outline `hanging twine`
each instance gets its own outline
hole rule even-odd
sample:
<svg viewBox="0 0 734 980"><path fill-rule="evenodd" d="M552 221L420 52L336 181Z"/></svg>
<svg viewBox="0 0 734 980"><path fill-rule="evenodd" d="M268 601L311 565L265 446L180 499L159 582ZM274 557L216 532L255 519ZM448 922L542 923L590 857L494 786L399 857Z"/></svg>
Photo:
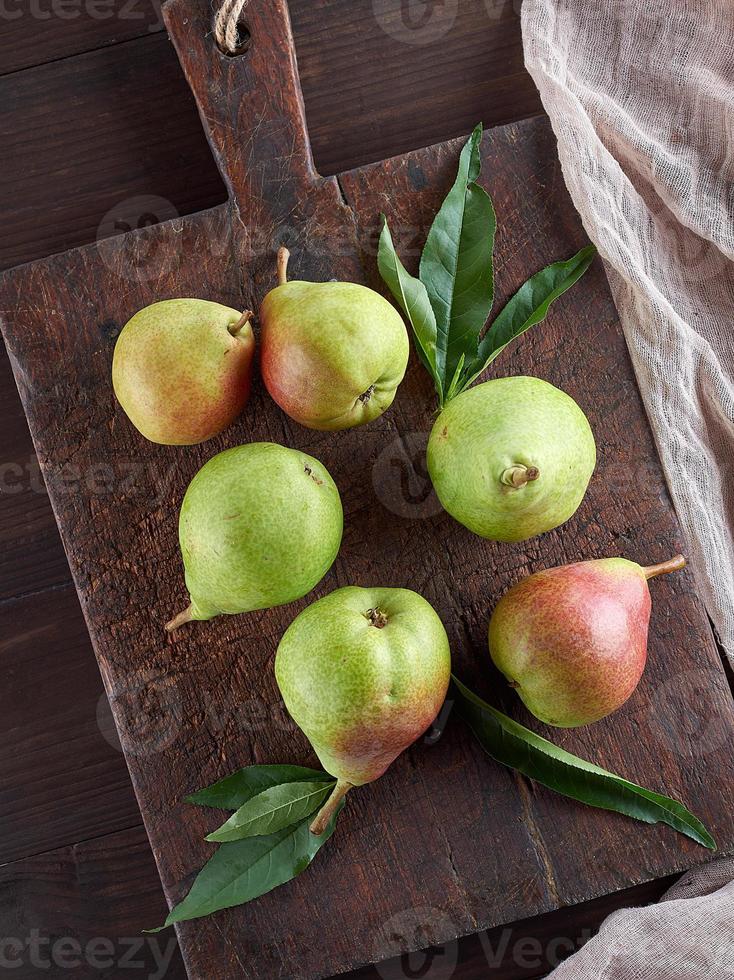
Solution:
<svg viewBox="0 0 734 980"><path fill-rule="evenodd" d="M250 0L224 0L214 20L214 31L215 37L221 49L231 54L236 54L240 46L238 27L239 20L244 10L248 4Z"/></svg>

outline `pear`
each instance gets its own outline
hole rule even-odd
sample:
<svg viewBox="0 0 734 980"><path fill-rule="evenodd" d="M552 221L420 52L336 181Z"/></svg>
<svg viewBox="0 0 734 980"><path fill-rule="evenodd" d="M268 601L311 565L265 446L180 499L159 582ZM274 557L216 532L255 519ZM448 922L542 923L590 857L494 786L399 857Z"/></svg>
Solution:
<svg viewBox="0 0 734 980"><path fill-rule="evenodd" d="M278 255L279 285L265 296L261 309L261 370L266 387L275 401L292 419L311 429L338 430L363 424L379 416L390 406L407 367L409 348L408 335L401 317L390 303L375 291L356 283L287 281L288 250L281 248Z"/></svg>
<svg viewBox="0 0 734 980"><path fill-rule="evenodd" d="M351 586L336 590L307 607L290 625L278 646L275 663L275 675L287 709L312 744L325 770L337 778L336 788L310 827L313 833L320 836L345 794L353 787L368 783L381 776L397 756L427 730L442 707L450 677L450 648L443 624L431 605L416 592L398 588L362 588Z"/></svg>
<svg viewBox="0 0 734 980"><path fill-rule="evenodd" d="M155 303L136 313L121 331L114 350L112 369L113 388L120 404L135 427L151 442L169 445L192 445L213 437L232 423L244 407L249 395L255 342L250 324L251 310L244 313L217 303L198 299L173 299Z"/></svg>
<svg viewBox="0 0 734 980"><path fill-rule="evenodd" d="M445 510L470 530L487 539L506 542L522 541L554 528L568 520L579 507L595 467L596 451L593 434L585 415L570 396L546 382L533 377L509 377L489 381L469 389L449 401L434 424L427 448L427 465L436 493Z"/></svg>
<svg viewBox="0 0 734 980"><path fill-rule="evenodd" d="M520 696L527 708L540 720L556 727L576 727L597 721L618 709L634 692L645 668L651 599L647 581L655 576L683 568L686 560L680 554L667 562L647 567L622 558L594 560L556 567L530 575L511 588L496 606L489 625L489 651L494 662Z"/></svg>
<svg viewBox="0 0 734 980"><path fill-rule="evenodd" d="M252 443L223 451L208 461L193 478L185 494L180 513L179 535L190 605L165 626L170 631L191 620L207 620L222 613L235 614L285 604L306 595L329 570L340 548L343 526L343 512L338 489L323 464L302 452L271 443Z"/></svg>

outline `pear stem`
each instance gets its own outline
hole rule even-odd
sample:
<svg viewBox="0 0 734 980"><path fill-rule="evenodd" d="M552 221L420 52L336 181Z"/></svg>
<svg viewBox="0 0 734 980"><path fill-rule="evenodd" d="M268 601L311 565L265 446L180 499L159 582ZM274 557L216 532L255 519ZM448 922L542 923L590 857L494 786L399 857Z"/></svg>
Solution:
<svg viewBox="0 0 734 980"><path fill-rule="evenodd" d="M686 565L686 560L684 556L679 554L667 561L647 567L642 568L643 573L648 580L659 575L683 569Z"/></svg>
<svg viewBox="0 0 734 980"><path fill-rule="evenodd" d="M515 464L505 470L502 474L500 479L503 484L511 487L517 489L532 481L537 480L540 474L539 469L533 465L529 467L522 464Z"/></svg>
<svg viewBox="0 0 734 980"><path fill-rule="evenodd" d="M250 320L254 314L252 310L245 310L238 321L229 325L227 329L230 334L236 337L244 327Z"/></svg>
<svg viewBox="0 0 734 980"><path fill-rule="evenodd" d="M388 624L388 617L386 613L377 607L375 607L368 610L365 614L366 617L375 628L382 629Z"/></svg>
<svg viewBox="0 0 734 980"><path fill-rule="evenodd" d="M352 784L345 780L339 779L336 784L330 796L313 821L310 826L310 832L316 836L321 836L327 827L336 810L348 791L353 788Z"/></svg>
<svg viewBox="0 0 734 980"><path fill-rule="evenodd" d="M278 284L283 285L288 282L287 275L287 269L290 256L290 252L285 246L281 246L278 250L277 257L277 270Z"/></svg>
<svg viewBox="0 0 734 980"><path fill-rule="evenodd" d="M177 615L165 625L165 630L168 632L172 632L181 626L189 622L193 621L193 606L189 605L188 607Z"/></svg>

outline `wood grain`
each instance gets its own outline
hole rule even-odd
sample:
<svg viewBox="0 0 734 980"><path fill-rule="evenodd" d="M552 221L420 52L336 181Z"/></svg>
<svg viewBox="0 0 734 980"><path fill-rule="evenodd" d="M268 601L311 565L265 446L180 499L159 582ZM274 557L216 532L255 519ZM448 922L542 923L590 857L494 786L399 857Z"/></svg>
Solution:
<svg viewBox="0 0 734 980"><path fill-rule="evenodd" d="M53 63L0 80L3 107L0 150L7 190L0 267L8 267L94 240L104 216L112 209L123 226L171 216L163 201L153 209L123 207L126 200L159 195L180 213L201 210L224 198L221 180L202 138L201 125L169 43L149 36L163 29L157 6L142 0L105 0L98 6L85 0L38 0L33 8L13 6L0 38L0 76L45 61ZM512 3L469 0L413 20L408 9L381 12L370 0L292 0L290 5L316 168L329 173L468 131L480 117L489 125L521 118L540 110L537 93L523 66L519 19ZM3 354L0 358L0 396L5 407L2 452L4 480L13 492L0 494L0 597L70 581L53 518L42 488L32 447ZM436 15L444 18L426 44L420 26Z"/></svg>
<svg viewBox="0 0 734 980"><path fill-rule="evenodd" d="M346 980L406 980L410 977L444 978L464 980L540 980L592 937L606 917L619 908L643 906L656 901L675 882L675 875L583 903L573 909L561 909L517 923L498 927L439 946L387 960L377 966L365 967L342 977ZM427 909L419 909L398 919L394 926L393 943L412 931L419 937L426 920Z"/></svg>
<svg viewBox="0 0 734 980"><path fill-rule="evenodd" d="M128 760L169 900L179 900L210 850L201 840L210 824L205 813L181 804L184 794L248 761L312 761L308 746L285 722L270 668L280 632L303 604L195 627L168 644L159 627L184 598L176 542L176 505L197 467L216 450L250 439L272 439L304 448L324 460L342 490L348 527L341 556L317 594L347 582L385 581L417 588L435 604L449 628L458 673L502 703L487 668L483 634L493 599L529 568L612 551L652 561L679 547L678 533L601 267L585 279L542 329L525 339L502 363L501 371L537 373L565 387L588 412L602 449L598 473L583 507L565 529L519 547L481 543L436 510L416 504L393 475L427 435L433 407L428 380L414 363L391 411L374 425L335 436L309 433L285 420L257 387L247 415L218 440L186 452L143 444L115 406L107 382L115 335L129 314L149 301L188 292L236 305L258 301L273 282L273 247L280 238L293 249L293 275L374 280L373 227L379 208L387 210L404 252L406 228L415 239L453 176L459 145L447 144L334 180L318 178L311 168L284 4L252 2L249 17L255 43L245 60L222 58L209 40L207 6L176 0L168 9L169 25L232 192L231 205L51 259L11 274L3 281L3 329ZM207 976L214 960L220 977L320 976L386 957L390 922L404 910L424 906L436 912L422 936L405 939L409 947L437 942L675 872L705 858L705 852L664 828L634 828L622 817L595 812L553 796L487 761L458 724L436 746L414 746L377 784L354 795L331 844L308 874L251 905L181 929L180 935L191 976ZM665 788L702 812L726 851L732 844L732 790L721 769L733 731L732 702L689 572L657 588L650 671L632 703L607 723L558 737L564 745L656 788ZM545 262L574 251L585 239L562 184L547 122L535 119L488 134L482 155L504 231L498 241L498 278L505 293ZM408 464L402 474L415 484L421 472ZM510 710L525 721L517 703L508 699Z"/></svg>
<svg viewBox="0 0 734 980"><path fill-rule="evenodd" d="M70 573L41 474L4 346L0 343L0 413L4 423L0 437L0 567L0 601L71 582Z"/></svg>
<svg viewBox="0 0 734 980"><path fill-rule="evenodd" d="M8 76L2 82L3 98L0 104L0 164L11 177L5 185L6 198L14 203L7 215L7 226L0 245L0 268L15 265L137 226L164 220L221 202L225 195L174 52L164 33L157 34L76 57L72 72L62 60Z"/></svg>
<svg viewBox="0 0 734 980"><path fill-rule="evenodd" d="M16 600L0 602L0 711L6 736L0 749L0 818L4 830L0 842L0 863L53 848L73 840L115 831L140 823L140 815L97 670L90 670L89 640L74 588L70 585Z"/></svg>
<svg viewBox="0 0 734 980"><path fill-rule="evenodd" d="M8 0L3 9L3 30L0 36L0 76L118 44L163 30L159 2L148 0L35 0L31 3Z"/></svg>
<svg viewBox="0 0 734 980"><path fill-rule="evenodd" d="M184 980L186 972L172 932L148 938L140 934L140 922L159 923L166 911L153 858L142 826L6 864L0 871L0 911L6 955L18 960L11 973L24 980L42 975L58 980L72 973L75 978L126 975L129 969L148 977L155 975L170 980ZM673 880L665 879L598 899L573 910L565 909L408 956L399 957L341 976L342 980L404 980L408 977L452 976L458 980L485 980L489 968L492 980L536 980L594 934L602 920L616 908L645 904L657 899ZM397 923L393 943L408 930L421 937L427 910L418 910ZM35 935L42 965L32 962L32 943ZM60 945L65 940L78 945L79 954ZM14 940L27 944L22 951L6 945ZM75 966L64 962L64 956L75 958Z"/></svg>
<svg viewBox="0 0 734 980"><path fill-rule="evenodd" d="M141 924L155 924L165 912L165 902L158 886L152 854L143 827L137 827L34 856L0 868L0 918L3 924L4 953L15 965L7 967L7 974L24 980L41 976L56 978L72 976L85 980L132 975L170 980L185 980L186 974L173 934L154 937L141 936Z"/></svg>
<svg viewBox="0 0 734 980"><path fill-rule="evenodd" d="M186 85L173 86L164 79L181 71L169 48L157 49L153 59L148 35L163 27L154 4L121 0L99 4L40 0L32 7L11 6L0 40L0 74L143 37L143 45L124 44L118 52L101 52L93 58L49 66L0 83L6 108L4 172L7 202L0 264L11 265L92 240L104 214L119 201L119 187L125 184L133 196L160 193L176 202L185 184L191 210L206 208L222 189L214 164L206 152L196 157L204 179L191 188L188 171L169 167L162 183L159 170L168 163L171 146L201 147L201 128ZM537 110L525 98L537 95L527 74L519 83L514 76L522 61L519 20L510 3L488 6L479 0L470 0L445 18L446 33L428 44L405 43L386 32L370 0L293 1L290 5L306 97L308 121L319 167L329 170L328 152L339 152L341 167L366 161L365 135L370 135L369 153L385 158L408 146L425 144L470 128L481 115L490 124ZM0 356L0 395L3 409L2 486L0 501L0 596L12 596L71 581L4 352ZM501 81L510 101L500 114L495 92L488 99L485 87L488 78ZM150 70L155 70L157 90L165 93L165 126L158 120L163 101L149 99ZM149 119L144 139L130 139L130 115ZM49 152L48 126L32 126L42 104L45 119L58 120ZM452 69L438 78L433 61L440 55ZM397 90L412 92L411 104L395 102ZM104 126L78 125L85 117L95 120L104 113ZM394 12L388 25L394 34L402 22ZM28 161L43 168L28 180ZM70 155L74 158L73 174L65 164ZM419 89L421 111L413 111ZM90 64L97 77L89 85ZM56 213L64 200L63 221ZM334 110L334 91L342 93Z"/></svg>
<svg viewBox="0 0 734 980"><path fill-rule="evenodd" d="M368 0L293 0L289 3L314 158L320 173L331 174L466 133L482 119L488 128L542 112L539 94L524 67L520 30L519 4L508 0L467 0L419 4L375 2Z"/></svg>

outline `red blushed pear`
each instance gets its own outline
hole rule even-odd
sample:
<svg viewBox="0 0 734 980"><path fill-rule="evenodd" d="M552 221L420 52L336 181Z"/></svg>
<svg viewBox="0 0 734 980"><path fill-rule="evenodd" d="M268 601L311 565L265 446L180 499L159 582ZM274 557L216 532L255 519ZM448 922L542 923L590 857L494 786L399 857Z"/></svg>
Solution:
<svg viewBox="0 0 734 980"><path fill-rule="evenodd" d="M375 291L357 283L287 281L288 250L281 248L278 254L278 286L266 295L261 308L261 369L265 385L276 403L294 420L309 428L323 430L339 430L363 424L379 416L390 406L407 367L409 348L407 332L400 316L391 304Z"/></svg>
<svg viewBox="0 0 734 980"><path fill-rule="evenodd" d="M278 646L275 663L276 679L288 711L310 741L325 770L337 779L336 787L310 828L319 837L348 790L379 778L400 753L424 733L437 716L445 698L450 677L450 651L447 635L438 615L424 597L407 589L342 587L308 606L290 625Z"/></svg>
<svg viewBox="0 0 734 980"><path fill-rule="evenodd" d="M668 561L647 568L620 557L576 563L540 571L520 581L504 595L494 610L489 626L490 656L529 709L540 721L559 727L575 727L595 722L620 708L635 691L645 667L651 604L648 579L685 567L685 559L679 555Z"/></svg>
<svg viewBox="0 0 734 980"><path fill-rule="evenodd" d="M150 441L166 445L193 445L213 437L230 425L242 411L249 397L255 341L250 323L252 311L241 312L214 302L197 299L172 299L153 304L136 313L123 328L115 347L112 369L113 386L117 399L134 426Z"/></svg>

